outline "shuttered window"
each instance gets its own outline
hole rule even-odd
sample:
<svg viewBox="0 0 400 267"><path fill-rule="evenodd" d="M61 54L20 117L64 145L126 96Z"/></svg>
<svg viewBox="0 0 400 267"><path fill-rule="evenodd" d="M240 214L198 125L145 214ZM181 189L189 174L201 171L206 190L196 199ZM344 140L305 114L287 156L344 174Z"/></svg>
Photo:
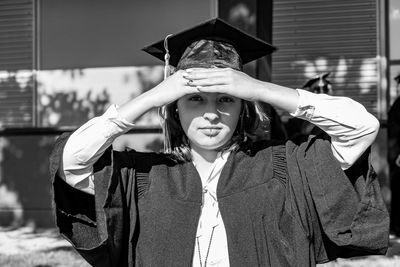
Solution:
<svg viewBox="0 0 400 267"><path fill-rule="evenodd" d="M364 104L369 111L377 115L377 90L378 83L376 54L377 56L377 35L376 2L372 0L310 0L306 1L294 0L276 0L273 7L273 43L279 50L273 54L272 67L273 65L272 82L294 88L301 88L304 83L315 75L327 72L331 72L328 80L332 81L334 94L348 96Z"/></svg>
<svg viewBox="0 0 400 267"><path fill-rule="evenodd" d="M32 72L33 68L33 0L2 0L0 3L0 127L21 127L33 125L33 96L34 84Z"/></svg>

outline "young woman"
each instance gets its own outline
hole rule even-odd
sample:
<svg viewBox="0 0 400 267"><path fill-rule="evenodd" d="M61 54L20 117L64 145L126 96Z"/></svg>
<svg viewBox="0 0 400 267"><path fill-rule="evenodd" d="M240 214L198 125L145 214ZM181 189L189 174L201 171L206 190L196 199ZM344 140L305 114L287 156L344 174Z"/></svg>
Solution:
<svg viewBox="0 0 400 267"><path fill-rule="evenodd" d="M121 106L111 106L104 115L90 120L71 135L65 135L59 138L51 158L51 171L53 179L57 224L61 232L92 266L311 266L340 257L385 253L388 242L388 216L375 174L368 160L369 147L375 139L379 126L377 120L358 103L348 98L331 96L292 89L254 79L242 72L242 63L252 60L240 43L247 35L216 19L170 38L170 43L184 45L186 49L166 49L178 70L157 86ZM139 117L154 107L162 108L166 147L165 153L143 153L132 150L122 152L112 151L110 146L116 137L128 131ZM326 134L302 140L290 140L286 142L256 141L266 117L257 107L256 101L265 102L288 112L296 117L308 120L323 130ZM264 44L263 54L271 53L271 46Z"/></svg>

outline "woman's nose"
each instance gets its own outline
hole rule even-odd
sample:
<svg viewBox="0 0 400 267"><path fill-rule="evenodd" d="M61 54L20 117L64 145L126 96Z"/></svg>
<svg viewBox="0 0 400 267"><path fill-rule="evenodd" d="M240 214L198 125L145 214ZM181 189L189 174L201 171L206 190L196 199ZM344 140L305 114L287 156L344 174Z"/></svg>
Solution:
<svg viewBox="0 0 400 267"><path fill-rule="evenodd" d="M214 121L218 119L219 117L219 115L217 111L208 111L204 113L203 117L208 120L210 121Z"/></svg>
<svg viewBox="0 0 400 267"><path fill-rule="evenodd" d="M219 112L217 106L218 105L209 105L207 109L204 113L203 117L206 119L210 121L214 121L218 119L219 117Z"/></svg>

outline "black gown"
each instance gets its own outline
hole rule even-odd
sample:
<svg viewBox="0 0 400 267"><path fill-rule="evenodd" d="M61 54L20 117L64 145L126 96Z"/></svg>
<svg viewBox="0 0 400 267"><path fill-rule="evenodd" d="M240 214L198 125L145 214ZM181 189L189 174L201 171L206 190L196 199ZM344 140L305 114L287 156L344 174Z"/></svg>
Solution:
<svg viewBox="0 0 400 267"><path fill-rule="evenodd" d="M390 172L391 201L391 228L396 235L400 237L400 167L396 162L397 158L400 154L400 97L398 97L390 109L388 116L388 160Z"/></svg>
<svg viewBox="0 0 400 267"><path fill-rule="evenodd" d="M231 153L222 171L217 189L218 202L227 235L230 266L313 266L336 258L385 253L388 245L389 216L381 196L378 181L369 160L368 151L349 169L344 172L332 154L329 139L312 136L305 141L291 141L281 144L261 142L249 148ZM51 176L53 180L56 222L61 234L70 241L78 252L93 266L191 266L198 220L200 215L202 195L201 180L192 162L178 163L163 154L131 151L119 152L108 149L94 166L95 196L86 194L67 185L56 173L60 166L62 152L67 136L63 136L58 140L51 157Z"/></svg>

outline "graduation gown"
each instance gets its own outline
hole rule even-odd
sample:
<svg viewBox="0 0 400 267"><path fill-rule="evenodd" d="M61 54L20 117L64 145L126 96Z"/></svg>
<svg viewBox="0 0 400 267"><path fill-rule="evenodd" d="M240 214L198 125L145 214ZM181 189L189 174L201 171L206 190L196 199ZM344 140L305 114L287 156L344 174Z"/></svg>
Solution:
<svg viewBox="0 0 400 267"><path fill-rule="evenodd" d="M391 228L394 233L398 236L400 236L400 167L396 163L397 158L400 154L400 97L398 97L390 109L388 116L388 128L388 159L390 174L391 201Z"/></svg>
<svg viewBox="0 0 400 267"><path fill-rule="evenodd" d="M350 169L344 172L332 154L329 139L312 136L304 141L288 141L282 144L259 143L246 151L241 150L231 153L222 171L217 189L219 207L226 229L230 266L311 266L337 258L371 254L385 254L388 244L389 216L381 196L376 175L369 161L369 152L365 153ZM109 149L94 165L95 195L90 195L68 186L57 174L61 160L63 147L68 136L59 137L51 156L51 174L54 192L56 223L61 233L92 266L191 266L194 251L197 226L201 210L202 194L201 180L192 162L177 163L164 154L129 151L119 152Z"/></svg>

